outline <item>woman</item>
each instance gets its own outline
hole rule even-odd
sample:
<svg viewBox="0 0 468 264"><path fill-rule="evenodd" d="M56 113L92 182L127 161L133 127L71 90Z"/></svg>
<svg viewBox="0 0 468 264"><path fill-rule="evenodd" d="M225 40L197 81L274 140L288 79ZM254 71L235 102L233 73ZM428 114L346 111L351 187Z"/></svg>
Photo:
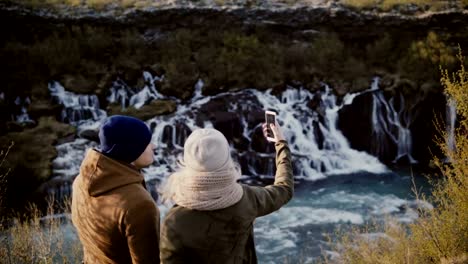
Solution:
<svg viewBox="0 0 468 264"><path fill-rule="evenodd" d="M197 129L187 139L184 146L184 156L179 171L171 175L164 190L163 196L174 201L176 205L168 211L161 228L160 253L161 263L257 263L253 233L253 223L256 218L276 211L289 201L293 195L293 178L290 151L278 124L270 126L273 132L276 152L276 172L274 184L264 187L253 187L236 183L241 175L239 166L234 163L231 157L229 145L225 137L218 131L214 129ZM266 136L266 125L263 123L263 131Z"/></svg>

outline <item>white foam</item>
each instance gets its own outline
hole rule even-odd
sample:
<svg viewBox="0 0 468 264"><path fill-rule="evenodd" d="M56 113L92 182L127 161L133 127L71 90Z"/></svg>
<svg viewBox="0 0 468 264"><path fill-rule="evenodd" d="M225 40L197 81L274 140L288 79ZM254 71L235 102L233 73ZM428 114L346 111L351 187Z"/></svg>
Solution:
<svg viewBox="0 0 468 264"><path fill-rule="evenodd" d="M257 222L261 225L271 225L273 222L275 226L286 228L298 227L313 224L338 223L345 223L362 224L364 220L361 214L349 211L330 208L317 208L306 206L294 206L290 207L284 207L275 213L258 219Z"/></svg>
<svg viewBox="0 0 468 264"><path fill-rule="evenodd" d="M54 169L53 172L55 176L62 176L71 179L76 176L79 172L79 168L87 150L97 146L97 143L90 141L86 139L78 138L76 140L59 145L55 146L58 152L57 158L54 159L52 163Z"/></svg>

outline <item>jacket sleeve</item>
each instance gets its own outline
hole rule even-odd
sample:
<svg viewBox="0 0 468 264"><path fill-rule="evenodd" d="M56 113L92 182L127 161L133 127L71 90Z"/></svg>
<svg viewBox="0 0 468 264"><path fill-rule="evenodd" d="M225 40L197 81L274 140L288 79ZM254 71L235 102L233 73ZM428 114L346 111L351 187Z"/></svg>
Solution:
<svg viewBox="0 0 468 264"><path fill-rule="evenodd" d="M294 190L293 170L292 169L290 151L286 141L283 140L275 143L276 155L276 171L274 184L264 187L255 187L250 189L254 190L255 203L257 211L257 217L266 215L277 210L287 203L292 198Z"/></svg>
<svg viewBox="0 0 468 264"><path fill-rule="evenodd" d="M160 218L159 211L153 201L148 200L144 200L128 211L125 217L125 231L129 250L133 264L154 263L159 263L159 242Z"/></svg>
<svg viewBox="0 0 468 264"><path fill-rule="evenodd" d="M181 242L177 235L177 233L167 225L164 222L161 229L160 254L161 264L179 264L188 263L184 259L181 253L183 251L183 247ZM169 216L170 215L166 216L166 221Z"/></svg>

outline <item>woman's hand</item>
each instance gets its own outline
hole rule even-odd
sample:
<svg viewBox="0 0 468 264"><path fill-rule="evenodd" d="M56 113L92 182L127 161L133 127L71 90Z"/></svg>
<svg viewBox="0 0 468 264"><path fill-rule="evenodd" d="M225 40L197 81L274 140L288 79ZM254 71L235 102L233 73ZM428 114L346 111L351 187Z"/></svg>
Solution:
<svg viewBox="0 0 468 264"><path fill-rule="evenodd" d="M282 132L281 128L277 122L274 123L276 124L270 124L270 130L272 131L274 140L273 141L274 143L278 142L281 140L285 140L285 138ZM266 139L267 136L267 124L265 123L262 124L263 132L263 133Z"/></svg>

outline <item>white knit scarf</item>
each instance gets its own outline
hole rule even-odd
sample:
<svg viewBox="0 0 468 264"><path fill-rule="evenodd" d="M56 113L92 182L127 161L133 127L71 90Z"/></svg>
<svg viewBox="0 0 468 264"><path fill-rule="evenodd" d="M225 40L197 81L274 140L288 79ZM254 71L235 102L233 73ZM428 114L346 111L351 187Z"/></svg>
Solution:
<svg viewBox="0 0 468 264"><path fill-rule="evenodd" d="M179 205L190 209L206 211L216 210L226 208L236 203L242 198L243 192L242 186L236 182L240 177L240 171L230 159L223 168L210 172L202 172L194 170L188 167L183 167L177 172L170 176L166 185L163 196L172 200Z"/></svg>

